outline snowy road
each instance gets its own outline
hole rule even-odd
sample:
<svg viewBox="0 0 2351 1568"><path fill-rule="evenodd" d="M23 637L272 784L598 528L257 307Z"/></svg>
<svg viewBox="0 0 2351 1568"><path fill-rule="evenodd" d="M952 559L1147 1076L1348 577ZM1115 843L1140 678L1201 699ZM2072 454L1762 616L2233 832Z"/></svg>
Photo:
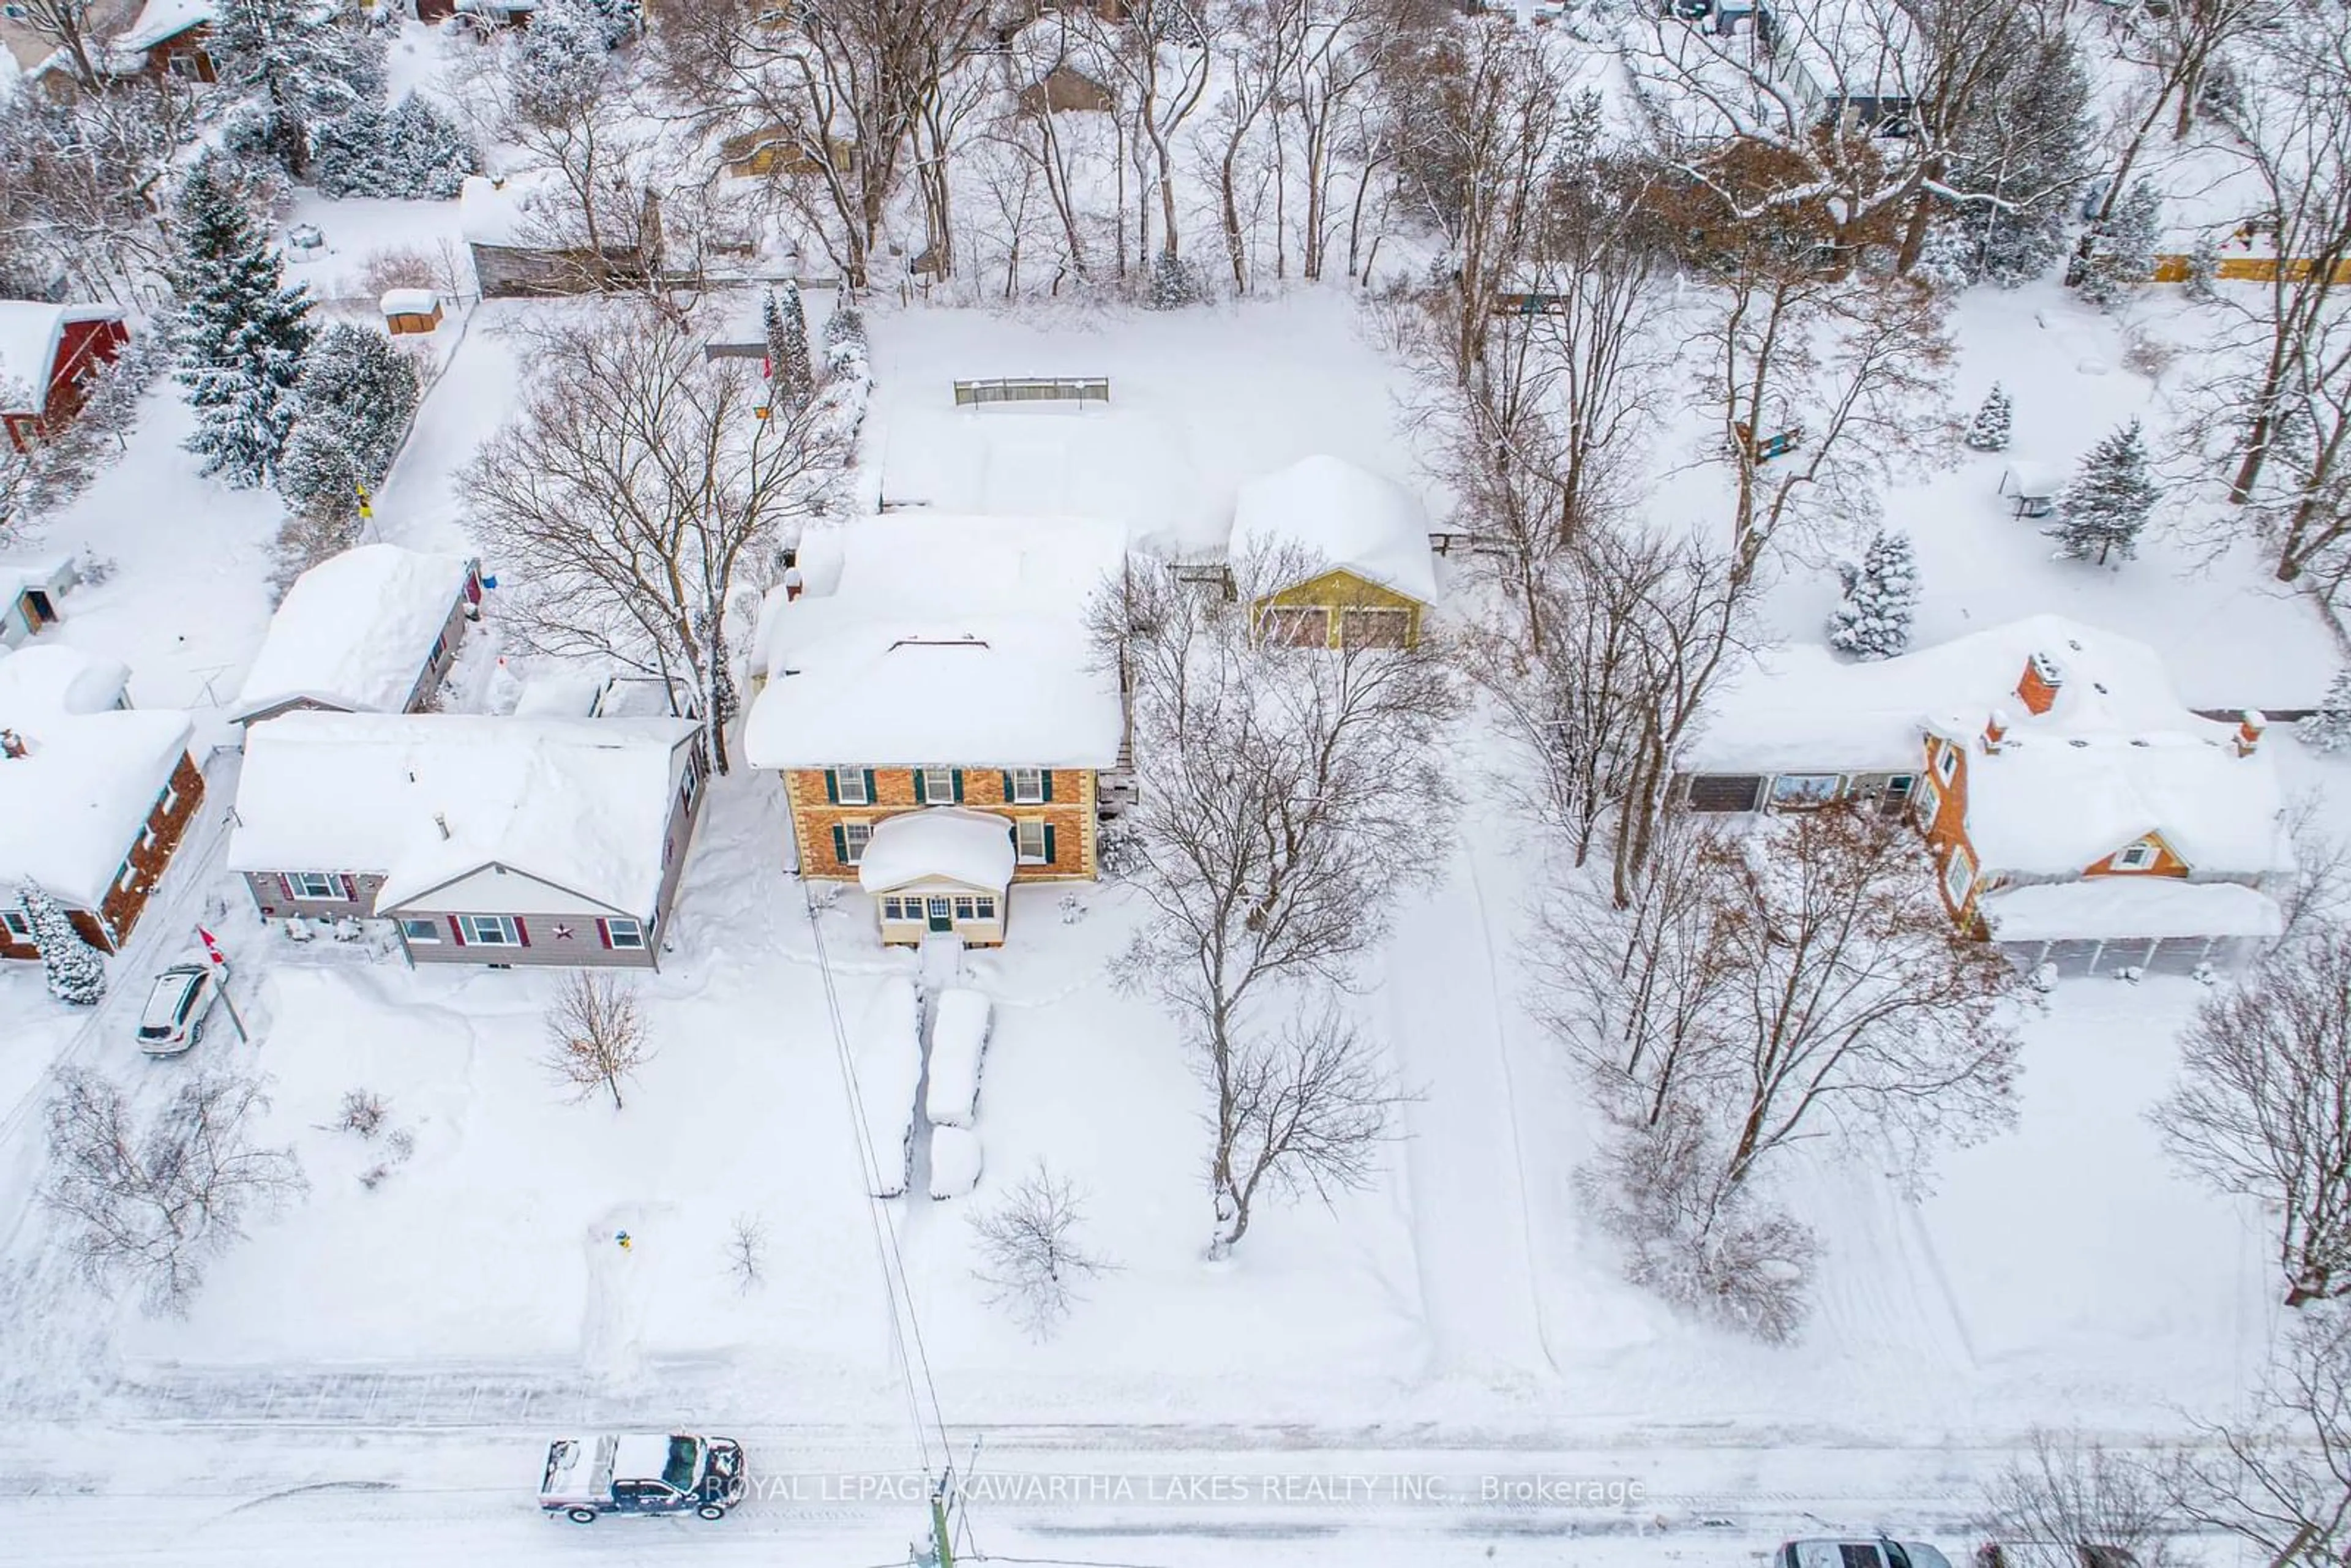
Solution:
<svg viewBox="0 0 2351 1568"><path fill-rule="evenodd" d="M1532 1260L1517 1108L1499 1009L1512 1004L1493 959L1490 933L1469 854L1457 844L1441 884L1401 908L1384 964L1395 1057L1404 1089L1416 1096L1406 1105L1405 1150L1419 1276L1436 1372L1518 1375L1556 1371L1546 1344Z"/></svg>

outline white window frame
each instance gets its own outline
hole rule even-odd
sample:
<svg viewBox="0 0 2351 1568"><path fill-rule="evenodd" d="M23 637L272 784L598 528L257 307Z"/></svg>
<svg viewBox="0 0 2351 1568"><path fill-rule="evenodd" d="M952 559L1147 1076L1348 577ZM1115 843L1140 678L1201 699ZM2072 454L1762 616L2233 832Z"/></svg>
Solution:
<svg viewBox="0 0 2351 1568"><path fill-rule="evenodd" d="M1042 818L1020 818L1014 821L1014 835L1017 862L1022 864L1047 864L1045 834L1046 823ZM1035 849L1031 852L1029 841L1033 832Z"/></svg>
<svg viewBox="0 0 2351 1568"><path fill-rule="evenodd" d="M866 806L872 804L866 789L865 771L861 768L836 767L831 770L834 779L835 804ZM854 798L850 794L852 787L855 792Z"/></svg>
<svg viewBox="0 0 2351 1568"><path fill-rule="evenodd" d="M975 914L973 917L977 922L993 924L998 920L997 901L993 895L978 895L974 898Z"/></svg>
<svg viewBox="0 0 2351 1568"><path fill-rule="evenodd" d="M341 891L340 878L335 873L289 871L282 873L297 900L315 902L345 902L348 896ZM313 880L325 883L328 891L319 894L310 891L309 884Z"/></svg>
<svg viewBox="0 0 2351 1568"><path fill-rule="evenodd" d="M468 914L456 916L465 946L521 948L522 945L514 917L499 915L475 915ZM490 927L496 935L483 936L484 922L493 923Z"/></svg>
<svg viewBox="0 0 2351 1568"><path fill-rule="evenodd" d="M1933 779L1923 777L1917 782L1909 798L1909 803L1916 815L1916 819L1922 831L1931 828L1940 811L1942 800L1940 789Z"/></svg>
<svg viewBox="0 0 2351 1568"><path fill-rule="evenodd" d="M842 821L840 824L843 864L852 866L859 864L872 835L873 824L869 820Z"/></svg>
<svg viewBox="0 0 2351 1568"><path fill-rule="evenodd" d="M879 918L885 922L899 922L904 919L903 900L898 894L886 894L879 902Z"/></svg>
<svg viewBox="0 0 2351 1568"><path fill-rule="evenodd" d="M958 924L977 920L975 897L967 894L959 894L955 896L953 919Z"/></svg>
<svg viewBox="0 0 2351 1568"><path fill-rule="evenodd" d="M610 949L617 951L644 951L648 946L646 932L640 921L628 917L611 917L601 921L605 944ZM622 926L627 929L628 940L622 940Z"/></svg>
<svg viewBox="0 0 2351 1568"><path fill-rule="evenodd" d="M1976 870L1970 852L1964 844L1954 844L1945 865L1943 875L1943 887L1949 903L1954 910L1964 910L1975 883Z"/></svg>
<svg viewBox="0 0 2351 1568"><path fill-rule="evenodd" d="M925 767L917 770L920 775L920 794L925 804L931 806L952 805L956 804L955 776L956 770L952 766L943 767Z"/></svg>
<svg viewBox="0 0 2351 1568"><path fill-rule="evenodd" d="M443 944L444 940L443 925L439 919L432 917L401 917L399 924L403 939L412 946Z"/></svg>
<svg viewBox="0 0 2351 1568"><path fill-rule="evenodd" d="M1936 767L1937 774L1943 782L1948 783L1954 779L1958 767L1958 748L1947 741L1942 744L1937 758Z"/></svg>
<svg viewBox="0 0 2351 1568"><path fill-rule="evenodd" d="M2115 867L2121 871L2145 871L2156 865L2159 858L2159 850L2151 841L2142 840L2127 845L2115 854Z"/></svg>
<svg viewBox="0 0 2351 1568"><path fill-rule="evenodd" d="M1010 801L1015 804L1041 804L1045 802L1045 770L1038 768L1016 768L1008 770L1012 784Z"/></svg>
<svg viewBox="0 0 2351 1568"><path fill-rule="evenodd" d="M29 919L21 910L0 911L0 927L5 927L9 936L22 942L31 942L35 936Z"/></svg>

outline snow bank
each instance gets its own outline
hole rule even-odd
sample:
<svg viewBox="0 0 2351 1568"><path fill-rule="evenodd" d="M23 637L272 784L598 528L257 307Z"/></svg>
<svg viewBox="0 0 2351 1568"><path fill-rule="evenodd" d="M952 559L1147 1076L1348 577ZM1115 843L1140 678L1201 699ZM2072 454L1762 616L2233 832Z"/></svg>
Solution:
<svg viewBox="0 0 2351 1568"><path fill-rule="evenodd" d="M2174 877L2113 875L2066 883L2018 887L1982 896L1978 903L1995 940L2015 942L2076 939L2164 938L2178 936L2276 936L2284 927L2278 904L2258 889L2235 883L2189 882Z"/></svg>
<svg viewBox="0 0 2351 1568"><path fill-rule="evenodd" d="M1426 515L1416 497L1392 481L1335 456L1315 455L1241 485L1236 499L1230 549L1236 555L1289 550L1308 554L1328 567L1343 568L1426 603L1437 597Z"/></svg>
<svg viewBox="0 0 2351 1568"><path fill-rule="evenodd" d="M983 1167L983 1147L978 1134L968 1129L956 1126L935 1127L932 1140L929 1195L933 1199L949 1199L968 1195L976 1186Z"/></svg>
<svg viewBox="0 0 2351 1568"><path fill-rule="evenodd" d="M0 888L37 880L64 901L85 909L98 909L187 749L193 727L188 715L175 711L116 709L128 674L120 666L58 646L37 646L0 656L0 728L13 732L25 756L0 756Z"/></svg>
<svg viewBox="0 0 2351 1568"><path fill-rule="evenodd" d="M943 989L935 1006L926 1103L927 1114L936 1128L968 1129L974 1124L983 1060L990 1024L990 1004L984 994L963 987Z"/></svg>
<svg viewBox="0 0 2351 1568"><path fill-rule="evenodd" d="M912 979L894 976L883 983L860 1021L853 1061L857 1088L874 1163L874 1196L897 1197L907 1187L915 1107L923 1071L918 999Z"/></svg>
<svg viewBox="0 0 2351 1568"><path fill-rule="evenodd" d="M231 713L241 723L270 708L300 699L354 713L394 713L404 707L475 570L465 557L413 551L387 544L371 544L346 550L298 577L273 618Z"/></svg>
<svg viewBox="0 0 2351 1568"><path fill-rule="evenodd" d="M956 808L937 808L893 815L876 826L858 866L860 886L868 894L888 893L925 878L943 877L974 888L1004 890L1015 869L1015 852L1007 820L995 814Z"/></svg>

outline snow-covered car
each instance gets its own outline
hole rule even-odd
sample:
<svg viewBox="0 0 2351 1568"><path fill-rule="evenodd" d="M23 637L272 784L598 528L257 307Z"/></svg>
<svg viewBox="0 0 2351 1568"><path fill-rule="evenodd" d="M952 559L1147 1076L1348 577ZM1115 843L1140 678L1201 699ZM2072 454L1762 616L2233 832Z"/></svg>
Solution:
<svg viewBox="0 0 2351 1568"><path fill-rule="evenodd" d="M179 964L165 969L155 977L138 1026L137 1036L141 1051L152 1057L183 1053L201 1040L204 1019L219 997L212 967L199 964Z"/></svg>
<svg viewBox="0 0 2351 1568"><path fill-rule="evenodd" d="M677 1434L607 1434L592 1437L559 1439L550 1446L539 1491L541 1509L586 1525L607 1514L664 1514L692 1511L707 1520L719 1520L747 1494L747 1480L742 1448L731 1439Z"/></svg>
<svg viewBox="0 0 2351 1568"><path fill-rule="evenodd" d="M1899 1542L1882 1537L1872 1539L1808 1539L1785 1542L1774 1555L1774 1568L1952 1568L1948 1559L1938 1548L1926 1543Z"/></svg>

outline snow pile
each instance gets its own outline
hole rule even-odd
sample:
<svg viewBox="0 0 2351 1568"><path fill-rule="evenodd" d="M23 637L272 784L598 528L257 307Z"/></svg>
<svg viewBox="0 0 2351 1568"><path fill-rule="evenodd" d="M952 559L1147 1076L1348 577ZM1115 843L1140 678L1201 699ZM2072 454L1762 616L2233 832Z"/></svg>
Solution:
<svg viewBox="0 0 2351 1568"><path fill-rule="evenodd" d="M915 1108L923 1068L918 998L912 979L898 975L884 982L864 1012L855 1040L854 1071L858 1094L875 1166L873 1193L887 1198L904 1194L908 1181Z"/></svg>
<svg viewBox="0 0 2351 1568"><path fill-rule="evenodd" d="M388 317L398 315L430 315L439 308L440 299L434 289L423 287L401 287L386 291L380 298L380 310Z"/></svg>
<svg viewBox="0 0 2351 1568"><path fill-rule="evenodd" d="M925 1112L936 1128L969 1129L974 1125L982 1065L990 1023L989 1002L984 994L963 987L943 989L935 1005Z"/></svg>
<svg viewBox="0 0 2351 1568"><path fill-rule="evenodd" d="M89 910L98 909L187 750L193 727L187 715L174 711L131 711L115 708L127 675L120 665L89 658L63 646L39 646L0 656L0 727L24 756L0 755L0 886L36 881L67 903Z"/></svg>
<svg viewBox="0 0 2351 1568"><path fill-rule="evenodd" d="M1396 484L1340 458L1316 455L1242 485L1237 496L1230 548L1234 556L1292 551L1310 556L1328 567L1340 568L1426 603L1435 601L1437 591L1426 513L1417 499Z"/></svg>
<svg viewBox="0 0 2351 1568"><path fill-rule="evenodd" d="M388 910L425 891L435 891L434 908L467 912L469 902L443 884L493 864L521 875L498 877L495 901L473 913L576 913L583 898L636 919L653 914L665 873L664 831L690 753L695 724L680 719L572 720L438 714L358 715L304 711L257 723L248 733L227 863L235 872L323 871L384 874L376 907Z"/></svg>
<svg viewBox="0 0 2351 1568"><path fill-rule="evenodd" d="M1016 860L1010 830L1004 817L959 808L935 808L893 815L876 826L858 865L860 886L869 894L880 894L930 878L944 878L973 888L1003 890L1012 879Z"/></svg>
<svg viewBox="0 0 2351 1568"><path fill-rule="evenodd" d="M868 518L809 537L799 565L808 591L798 601L773 593L764 610L756 654L765 683L745 727L745 754L755 767L918 766L945 760L1101 768L1116 761L1124 719L1115 675L1095 658L1086 624L1089 601L1123 570L1125 534L1115 524L903 514Z"/></svg>
<svg viewBox="0 0 2351 1568"><path fill-rule="evenodd" d="M346 550L298 577L278 608L233 708L232 716L241 722L293 701L358 713L395 713L404 707L474 575L475 563L460 556L418 552L386 544L371 544Z"/></svg>
<svg viewBox="0 0 2351 1568"><path fill-rule="evenodd" d="M962 1127L940 1126L933 1130L929 1197L942 1200L967 1196L976 1186L983 1167L983 1147L977 1133Z"/></svg>
<svg viewBox="0 0 2351 1568"><path fill-rule="evenodd" d="M2274 937L2283 932L2283 915L2274 902L2256 888L2229 883L2193 883L2172 877L2105 876L2074 883L2026 885L1983 895L1977 904L1996 940L2008 942L2213 936Z"/></svg>
<svg viewBox="0 0 2351 1568"><path fill-rule="evenodd" d="M67 325L95 320L121 320L121 309L98 304L65 305L0 298L0 390L29 394L26 406L0 408L0 414L38 414L44 411L54 371L57 351Z"/></svg>

